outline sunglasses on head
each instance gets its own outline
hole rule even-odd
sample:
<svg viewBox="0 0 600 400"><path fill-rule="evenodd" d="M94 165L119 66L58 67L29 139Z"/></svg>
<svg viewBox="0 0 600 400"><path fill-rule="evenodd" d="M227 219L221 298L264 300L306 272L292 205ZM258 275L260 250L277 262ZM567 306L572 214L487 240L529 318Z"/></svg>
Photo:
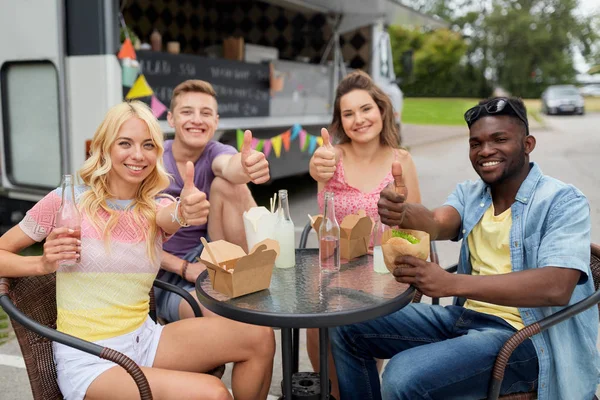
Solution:
<svg viewBox="0 0 600 400"><path fill-rule="evenodd" d="M464 118L467 123L469 127L477 120L482 110L485 110L487 114L492 115L501 113L508 105L518 118L525 124L527 135L529 134L528 122L525 116L522 115L521 111L510 102L508 98L497 98L491 100L486 103L479 105L473 107L465 112Z"/></svg>

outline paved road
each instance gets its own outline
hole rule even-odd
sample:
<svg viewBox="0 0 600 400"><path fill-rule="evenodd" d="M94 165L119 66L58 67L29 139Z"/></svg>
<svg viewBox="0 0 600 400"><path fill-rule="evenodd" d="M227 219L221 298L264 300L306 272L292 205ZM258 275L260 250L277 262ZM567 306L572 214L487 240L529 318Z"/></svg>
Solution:
<svg viewBox="0 0 600 400"><path fill-rule="evenodd" d="M554 117L546 119L547 128L539 128L532 132L537 139L537 146L532 155L532 160L538 162L544 172L579 187L588 197L592 212L592 240L600 244L600 170L595 161L600 153L600 130L596 129L600 124L600 114L592 114L582 117ZM404 134L405 145L410 148L418 169L423 201L426 206L433 207L441 204L457 183L463 180L476 178L467 157L466 129L462 128L428 127L406 126ZM275 182L268 187L254 190L259 205L269 206L268 198L279 188L289 189L292 215L299 232L307 219L306 213L318 213L316 202L316 184L307 177L296 177ZM0 347L0 391L2 399L31 399L28 381L19 356L18 344L13 340ZM456 261L458 252L457 243L439 243L441 265L448 265ZM279 353L277 353L271 394L277 397L280 393L281 369ZM310 370L305 353L305 339L301 343L301 370ZM315 246L314 234L310 236L309 245ZM229 386L231 368L224 380Z"/></svg>

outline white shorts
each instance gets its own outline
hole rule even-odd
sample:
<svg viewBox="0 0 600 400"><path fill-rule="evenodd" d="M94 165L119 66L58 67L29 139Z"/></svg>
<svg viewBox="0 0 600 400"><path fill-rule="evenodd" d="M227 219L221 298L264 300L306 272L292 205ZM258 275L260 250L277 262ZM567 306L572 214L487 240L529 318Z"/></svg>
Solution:
<svg viewBox="0 0 600 400"><path fill-rule="evenodd" d="M57 382L65 400L83 400L88 388L95 379L104 372L117 365L112 362L73 348L53 342L54 361L57 369ZM98 341L94 343L104 347L108 347L124 354L130 358L141 367L152 367L154 362L163 326L155 323L149 316L141 327L130 333L116 337Z"/></svg>

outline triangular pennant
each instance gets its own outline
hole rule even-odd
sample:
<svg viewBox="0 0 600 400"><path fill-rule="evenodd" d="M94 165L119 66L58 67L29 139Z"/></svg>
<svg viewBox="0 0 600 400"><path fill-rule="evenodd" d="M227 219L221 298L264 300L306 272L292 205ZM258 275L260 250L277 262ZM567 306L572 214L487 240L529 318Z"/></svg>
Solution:
<svg viewBox="0 0 600 400"><path fill-rule="evenodd" d="M309 135L309 153L311 156L314 152L316 147L317 139L317 137L312 135Z"/></svg>
<svg viewBox="0 0 600 400"><path fill-rule="evenodd" d="M263 150L264 143L265 143L264 139L260 139L257 144L255 150L260 152L261 151Z"/></svg>
<svg viewBox="0 0 600 400"><path fill-rule="evenodd" d="M291 133L290 130L287 131L281 134L282 139L284 148L286 152L289 152L290 148L290 137Z"/></svg>
<svg viewBox="0 0 600 400"><path fill-rule="evenodd" d="M252 138L251 143L251 147L252 149L256 149L257 146L259 142L259 139L255 138Z"/></svg>
<svg viewBox="0 0 600 400"><path fill-rule="evenodd" d="M302 128L300 125L301 124L294 124L291 129L291 136L290 140L293 141L297 138Z"/></svg>
<svg viewBox="0 0 600 400"><path fill-rule="evenodd" d="M122 67L122 85L126 87L132 87L138 75L139 71L139 67L136 66L124 65Z"/></svg>
<svg viewBox="0 0 600 400"><path fill-rule="evenodd" d="M299 138L300 138L299 142L300 150L303 151L305 150L306 138L307 132L303 129L301 129L299 133Z"/></svg>
<svg viewBox="0 0 600 400"><path fill-rule="evenodd" d="M319 147L323 145L323 138L320 136L316 138L317 142L317 143Z"/></svg>
<svg viewBox="0 0 600 400"><path fill-rule="evenodd" d="M268 158L270 154L272 146L270 140L265 140L264 142L263 153L264 153L266 158Z"/></svg>
<svg viewBox="0 0 600 400"><path fill-rule="evenodd" d="M275 152L276 157L279 158L281 154L282 140L282 136L280 135L278 135L270 139L272 146Z"/></svg>
<svg viewBox="0 0 600 400"><path fill-rule="evenodd" d="M238 151L241 152L243 146L244 138L244 133L241 129L237 129L236 131L236 135L237 147Z"/></svg>
<svg viewBox="0 0 600 400"><path fill-rule="evenodd" d="M160 118L167 109L167 108L154 94L151 99L151 109L156 119Z"/></svg>
<svg viewBox="0 0 600 400"><path fill-rule="evenodd" d="M127 94L126 99L134 99L136 98L152 96L154 93L150 86L148 84L143 74L140 75L135 82L133 86Z"/></svg>
<svg viewBox="0 0 600 400"><path fill-rule="evenodd" d="M117 56L119 60L120 59L128 58L132 59L136 59L136 54L132 43L130 39L126 38L121 47L119 52Z"/></svg>

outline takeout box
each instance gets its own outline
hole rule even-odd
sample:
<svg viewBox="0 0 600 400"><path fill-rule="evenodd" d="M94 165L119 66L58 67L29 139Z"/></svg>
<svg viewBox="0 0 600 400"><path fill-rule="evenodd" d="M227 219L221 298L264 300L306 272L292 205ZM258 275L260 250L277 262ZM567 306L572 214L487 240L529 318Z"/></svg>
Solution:
<svg viewBox="0 0 600 400"><path fill-rule="evenodd" d="M232 298L269 288L275 260L279 252L279 245L277 241L270 239L266 239L256 244L247 255L240 246L221 240L207 243L211 251L205 246L200 256L201 261L206 265L213 289ZM211 252L215 259L209 253Z"/></svg>
<svg viewBox="0 0 600 400"><path fill-rule="evenodd" d="M426 232L407 229L398 229L413 236L420 240L419 243L414 244L403 238L397 237L393 237L392 229L387 229L383 234L381 239L384 261L387 268L392 273L396 267L394 261L398 256L409 255L425 260L429 257L430 247L430 235Z"/></svg>
<svg viewBox="0 0 600 400"><path fill-rule="evenodd" d="M364 210L359 210L357 214L346 215L340 225L340 257L349 260L367 254L368 250L373 226L373 222L371 218L367 216ZM323 215L317 215L311 218L311 225L319 235L319 228L323 219Z"/></svg>

